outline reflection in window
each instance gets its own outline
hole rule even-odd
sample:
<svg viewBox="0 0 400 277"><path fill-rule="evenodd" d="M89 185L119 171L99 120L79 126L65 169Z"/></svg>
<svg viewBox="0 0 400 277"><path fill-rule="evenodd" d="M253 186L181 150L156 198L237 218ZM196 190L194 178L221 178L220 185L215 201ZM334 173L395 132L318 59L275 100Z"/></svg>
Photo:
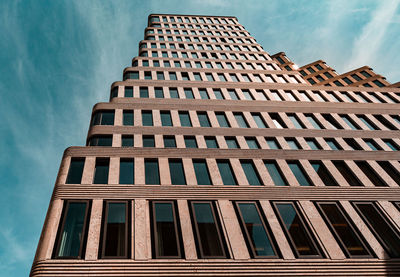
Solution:
<svg viewBox="0 0 400 277"><path fill-rule="evenodd" d="M220 174L222 180L224 185L237 185L237 182L235 177L231 166L229 160L217 160L217 163Z"/></svg>
<svg viewBox="0 0 400 277"><path fill-rule="evenodd" d="M120 167L119 184L133 184L134 182L134 160L132 159L121 159L120 163Z"/></svg>
<svg viewBox="0 0 400 277"><path fill-rule="evenodd" d="M294 175L300 186L311 186L313 185L310 180L308 176L305 174L304 170L298 161L290 161L289 160L288 165Z"/></svg>
<svg viewBox="0 0 400 277"><path fill-rule="evenodd" d="M207 165L206 160L195 160L194 159L193 164L198 185L212 185Z"/></svg>
<svg viewBox="0 0 400 277"><path fill-rule="evenodd" d="M189 113L187 112L179 112L179 116L182 128L183 127L191 127L192 125L190 120Z"/></svg>
<svg viewBox="0 0 400 277"><path fill-rule="evenodd" d="M230 127L230 124L228 122L226 117L224 113L216 113L216 116L220 127Z"/></svg>
<svg viewBox="0 0 400 277"><path fill-rule="evenodd" d="M93 184L106 184L108 183L109 167L109 159L107 159L97 158L96 161L95 166L95 170L94 175Z"/></svg>
<svg viewBox="0 0 400 277"><path fill-rule="evenodd" d="M240 162L249 184L252 185L257 186L261 186L262 184L262 182L260 177L253 162L250 160L242 160Z"/></svg>
<svg viewBox="0 0 400 277"><path fill-rule="evenodd" d="M145 184L149 184L151 185L156 184L160 184L158 160L154 159L145 159Z"/></svg>
<svg viewBox="0 0 400 277"><path fill-rule="evenodd" d="M346 180L350 186L363 186L361 182L359 180L344 161L333 161L333 163L338 170L341 174Z"/></svg>
<svg viewBox="0 0 400 277"><path fill-rule="evenodd" d="M324 164L320 161L310 161L311 165L318 175L323 182L326 186L338 186L337 182L336 182L335 178L333 178L329 171Z"/></svg>
<svg viewBox="0 0 400 277"><path fill-rule="evenodd" d="M71 161L67 177L66 184L80 184L82 179L83 170L85 161L85 158L77 158L73 157L72 159L71 157Z"/></svg>
<svg viewBox="0 0 400 277"><path fill-rule="evenodd" d="M364 161L355 161L356 164L361 170L370 180L375 186L387 186L387 185L379 175L375 171L369 164L368 162Z"/></svg>
<svg viewBox="0 0 400 277"><path fill-rule="evenodd" d="M171 180L171 184L176 185L186 185L186 182L184 170L182 160L174 159L170 159L169 161L169 165Z"/></svg>
<svg viewBox="0 0 400 277"><path fill-rule="evenodd" d="M153 126L153 120L152 111L142 111L142 126Z"/></svg>
<svg viewBox="0 0 400 277"><path fill-rule="evenodd" d="M286 179L283 175L282 172L275 161L264 161L264 163L276 187L277 186L288 186L288 183Z"/></svg>

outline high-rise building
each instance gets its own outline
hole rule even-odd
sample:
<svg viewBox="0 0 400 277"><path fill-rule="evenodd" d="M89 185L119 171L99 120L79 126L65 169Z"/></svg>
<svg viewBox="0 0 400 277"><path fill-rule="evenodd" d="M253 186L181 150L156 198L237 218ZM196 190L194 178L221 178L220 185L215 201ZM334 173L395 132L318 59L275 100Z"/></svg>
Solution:
<svg viewBox="0 0 400 277"><path fill-rule="evenodd" d="M112 83L109 103L99 103L94 106L85 147L69 147L64 154L30 276L262 276L400 276L400 89L392 87L311 86L294 67L283 71L234 17L214 16L151 14L149 18L144 40L139 43L139 54L124 71L123 81Z"/></svg>

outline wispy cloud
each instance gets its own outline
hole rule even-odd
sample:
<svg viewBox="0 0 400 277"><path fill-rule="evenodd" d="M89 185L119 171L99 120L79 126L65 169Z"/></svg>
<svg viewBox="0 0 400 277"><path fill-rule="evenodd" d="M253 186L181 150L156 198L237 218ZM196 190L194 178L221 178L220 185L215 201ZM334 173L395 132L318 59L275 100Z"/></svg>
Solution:
<svg viewBox="0 0 400 277"><path fill-rule="evenodd" d="M347 65L345 67L346 70L350 70L365 65L373 65L378 57L378 52L381 48L387 30L400 4L399 0L389 0L387 1L380 1L380 5L372 15L371 19L364 27L361 33L353 43L352 54Z"/></svg>

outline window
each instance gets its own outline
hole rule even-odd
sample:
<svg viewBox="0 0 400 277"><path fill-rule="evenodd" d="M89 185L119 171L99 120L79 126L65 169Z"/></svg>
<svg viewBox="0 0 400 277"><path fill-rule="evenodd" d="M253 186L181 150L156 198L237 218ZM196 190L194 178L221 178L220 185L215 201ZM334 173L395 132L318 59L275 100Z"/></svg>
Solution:
<svg viewBox="0 0 400 277"><path fill-rule="evenodd" d="M184 136L184 139L186 148L196 148L198 147L197 144L196 140L194 136Z"/></svg>
<svg viewBox="0 0 400 277"><path fill-rule="evenodd" d="M370 180L375 186L387 186L387 185L383 180L369 164L368 162L364 161L355 161L356 164L361 170Z"/></svg>
<svg viewBox="0 0 400 277"><path fill-rule="evenodd" d="M182 127L191 127L192 125L190 120L189 113L187 112L180 111L179 114L180 122Z"/></svg>
<svg viewBox="0 0 400 277"><path fill-rule="evenodd" d="M265 138L268 145L270 149L281 149L281 147L278 142L275 138Z"/></svg>
<svg viewBox="0 0 400 277"><path fill-rule="evenodd" d="M374 234L381 244L392 258L400 258L400 236L399 234L388 221L387 219L374 203L370 202L355 202L354 205L365 222L372 232Z"/></svg>
<svg viewBox="0 0 400 277"><path fill-rule="evenodd" d="M125 97L133 97L133 87L125 87L124 96Z"/></svg>
<svg viewBox="0 0 400 277"><path fill-rule="evenodd" d="M364 139L365 143L374 151L382 150L382 148L372 139Z"/></svg>
<svg viewBox="0 0 400 277"><path fill-rule="evenodd" d="M332 161L335 166L341 174L346 180L350 186L363 186L362 184L352 171L350 169L344 161Z"/></svg>
<svg viewBox="0 0 400 277"><path fill-rule="evenodd" d="M278 92L279 91L271 90L270 93L272 94L273 98L272 100L280 101L284 101L283 100Z"/></svg>
<svg viewBox="0 0 400 277"><path fill-rule="evenodd" d="M373 123L364 115L358 115L358 118L371 130L378 130L377 126Z"/></svg>
<svg viewBox="0 0 400 277"><path fill-rule="evenodd" d="M230 89L229 88L228 92L232 100L238 100L238 97L235 91L236 90Z"/></svg>
<svg viewBox="0 0 400 277"><path fill-rule="evenodd" d="M144 72L145 81L146 80L151 80L152 79L151 72Z"/></svg>
<svg viewBox="0 0 400 277"><path fill-rule="evenodd" d="M81 182L83 171L84 166L85 162L85 158L78 158L72 157L71 160L66 181L66 184L80 184Z"/></svg>
<svg viewBox="0 0 400 277"><path fill-rule="evenodd" d="M234 116L237 122L239 127L242 128L249 128L249 126L242 113L234 113Z"/></svg>
<svg viewBox="0 0 400 277"><path fill-rule="evenodd" d="M137 71L133 71L135 72L128 72L124 74L124 78L123 78L124 80L129 79L134 79L138 80L139 78L139 72ZM148 54L145 52L144 52L144 53Z"/></svg>
<svg viewBox="0 0 400 277"><path fill-rule="evenodd" d="M262 117L260 113L253 113L251 114L253 118L253 119L255 122L258 128L267 128L267 126Z"/></svg>
<svg viewBox="0 0 400 277"><path fill-rule="evenodd" d="M305 140L306 142L312 150L320 150L321 148L321 147L314 138L306 138Z"/></svg>
<svg viewBox="0 0 400 277"><path fill-rule="evenodd" d="M144 135L143 138L143 147L155 147L155 142L154 135Z"/></svg>
<svg viewBox="0 0 400 277"><path fill-rule="evenodd" d="M170 98L179 98L178 92L176 88L169 88L170 96Z"/></svg>
<svg viewBox="0 0 400 277"><path fill-rule="evenodd" d="M261 212L256 202L245 202L239 201L235 203L236 209L245 239L246 239L249 250L253 258L277 258L277 252L275 246L272 241L272 237L270 231L265 222L264 218L261 214Z"/></svg>
<svg viewBox="0 0 400 277"><path fill-rule="evenodd" d="M287 142L290 148L290 149L295 150L301 149L301 148L296 139L294 138L286 138L286 142Z"/></svg>
<svg viewBox="0 0 400 277"><path fill-rule="evenodd" d="M264 165L265 165L276 187L277 186L288 186L288 183L281 170L275 161L264 161Z"/></svg>
<svg viewBox="0 0 400 277"><path fill-rule="evenodd" d="M223 112L218 112L220 113L215 113L220 127L225 127L229 128L230 126L230 124L229 124L225 115Z"/></svg>
<svg viewBox="0 0 400 277"><path fill-rule="evenodd" d="M124 109L123 114L123 125L126 126L133 126L134 124L134 116L133 111L125 111Z"/></svg>
<svg viewBox="0 0 400 277"><path fill-rule="evenodd" d="M181 240L179 234L178 218L176 209L174 201L151 201L152 235L152 247L154 258L183 258L183 254L181 248Z"/></svg>
<svg viewBox="0 0 400 277"><path fill-rule="evenodd" d="M211 125L206 112L197 112L197 114L199 121L201 127L211 127Z"/></svg>
<svg viewBox="0 0 400 277"><path fill-rule="evenodd" d="M184 172L182 160L178 159L170 159L169 162L169 167L171 179L171 183L174 185L186 185L186 181Z"/></svg>
<svg viewBox="0 0 400 277"><path fill-rule="evenodd" d="M195 239L197 247L198 253L198 257L203 259L206 258L227 258L227 254L225 248L221 230L219 222L217 219L215 210L214 205L212 201L191 201L190 205L193 223Z"/></svg>
<svg viewBox="0 0 400 277"><path fill-rule="evenodd" d="M94 175L93 184L106 184L108 183L109 167L109 159L107 159L97 158L96 161L95 166L95 170Z"/></svg>
<svg viewBox="0 0 400 277"><path fill-rule="evenodd" d="M248 100L254 100L253 96L252 96L248 90L244 90L242 91L247 101Z"/></svg>
<svg viewBox="0 0 400 277"><path fill-rule="evenodd" d="M263 184L254 164L251 160L240 160L242 167L247 179L249 184L252 186L259 186L263 185Z"/></svg>
<svg viewBox="0 0 400 277"><path fill-rule="evenodd" d="M112 135L95 135L90 138L88 144L90 146L112 146Z"/></svg>
<svg viewBox="0 0 400 277"><path fill-rule="evenodd" d="M122 135L122 143L121 141L122 147L133 147L134 145L134 141L133 136Z"/></svg>
<svg viewBox="0 0 400 277"><path fill-rule="evenodd" d="M321 254L311 233L308 227L304 221L300 213L294 203L288 202L275 202L274 205L276 211L282 227L286 235L291 246L297 257L301 258L306 257L321 257Z"/></svg>
<svg viewBox="0 0 400 277"><path fill-rule="evenodd" d="M114 125L114 110L110 111L98 111L93 114L92 125Z"/></svg>
<svg viewBox="0 0 400 277"><path fill-rule="evenodd" d="M155 97L158 98L164 98L164 96L163 89L161 88L157 88L157 87L153 90L155 90Z"/></svg>
<svg viewBox="0 0 400 277"><path fill-rule="evenodd" d="M169 79L172 80L177 80L177 77L175 72L169 72ZM176 64L175 65L176 67Z"/></svg>
<svg viewBox="0 0 400 277"><path fill-rule="evenodd" d="M85 243L87 235L87 223L89 216L89 208L90 206L89 201L71 200L66 200L65 202L56 241L56 246L53 255L54 258L71 258L80 259L84 258L85 247Z"/></svg>
<svg viewBox="0 0 400 277"><path fill-rule="evenodd" d="M238 148L238 144L235 137L227 137L225 138L228 148L230 149L234 149Z"/></svg>
<svg viewBox="0 0 400 277"><path fill-rule="evenodd" d="M329 138L325 139L325 140L329 147L333 150L342 150L342 147L337 143L335 139L332 138Z"/></svg>
<svg viewBox="0 0 400 277"><path fill-rule="evenodd" d="M324 164L320 161L311 161L310 163L313 168L316 172L326 187L327 186L338 186L338 185L335 179L331 174Z"/></svg>
<svg viewBox="0 0 400 277"><path fill-rule="evenodd" d="M120 162L120 167L119 184L134 184L134 160L132 159L121 159Z"/></svg>
<svg viewBox="0 0 400 277"><path fill-rule="evenodd" d="M344 114L340 115L340 116L345 123L346 123L351 129L356 130L361 128L347 115L343 115Z"/></svg>
<svg viewBox="0 0 400 277"><path fill-rule="evenodd" d="M304 127L305 126L301 123L300 122L295 114L288 114L288 117L292 122L295 127L295 128L299 129L303 129Z"/></svg>
<svg viewBox="0 0 400 277"><path fill-rule="evenodd" d="M385 139L383 140L386 145L393 151L399 151L400 149L400 148L396 143L395 144L393 140L389 139Z"/></svg>
<svg viewBox="0 0 400 277"><path fill-rule="evenodd" d="M129 241L128 230L129 222L127 222L129 217L129 206L127 201L105 201L105 211L102 236L103 240L102 245L101 258L129 258Z"/></svg>
<svg viewBox="0 0 400 277"><path fill-rule="evenodd" d="M216 99L221 100L225 99L224 98L224 95L223 97L221 90L217 89L214 89L213 91L216 98Z"/></svg>
<svg viewBox="0 0 400 277"><path fill-rule="evenodd" d="M214 137L205 137L205 143L206 141L207 148L218 148L218 144L216 138Z"/></svg>
<svg viewBox="0 0 400 277"><path fill-rule="evenodd" d="M231 166L229 160L217 160L217 163L220 174L222 180L224 185L237 185L237 182L235 177Z"/></svg>
<svg viewBox="0 0 400 277"><path fill-rule="evenodd" d="M153 120L152 111L142 111L142 126L153 126Z"/></svg>
<svg viewBox="0 0 400 277"><path fill-rule="evenodd" d="M368 256L372 256L370 252L357 232L351 222L336 202L321 202L316 204L320 211L328 226L335 237L337 241L348 257Z"/></svg>
<svg viewBox="0 0 400 277"><path fill-rule="evenodd" d="M206 90L207 89L199 89L199 94L200 92L201 99L209 99L209 96Z"/></svg>
<svg viewBox="0 0 400 277"><path fill-rule="evenodd" d="M194 96L192 90L193 89L187 88L185 89L184 90L184 91L186 99L194 99Z"/></svg>
<svg viewBox="0 0 400 277"><path fill-rule="evenodd" d="M311 181L304 171L304 170L301 165L298 161L290 161L289 160L288 165L296 179L300 185L301 186L311 186L313 185Z"/></svg>
<svg viewBox="0 0 400 277"><path fill-rule="evenodd" d="M172 123L171 115L169 111L161 111L160 113L162 126L170 126L174 125Z"/></svg>
<svg viewBox="0 0 400 277"><path fill-rule="evenodd" d="M251 149L259 149L260 147L255 137L245 137L245 139L250 150Z"/></svg>
<svg viewBox="0 0 400 277"><path fill-rule="evenodd" d="M276 128L280 129L285 128L287 128L286 124L283 121L277 113L271 113L270 116Z"/></svg>
<svg viewBox="0 0 400 277"><path fill-rule="evenodd" d="M140 98L149 98L149 94L148 89L147 87L140 87L139 91L140 93Z"/></svg>
<svg viewBox="0 0 400 277"><path fill-rule="evenodd" d="M314 115L310 114L306 114L305 116L307 119L315 129L323 129L322 125L315 119Z"/></svg>
<svg viewBox="0 0 400 277"><path fill-rule="evenodd" d="M385 170L388 175L399 185L400 185L400 174L395 168L389 161L377 161L377 162L381 167L381 168Z"/></svg>
<svg viewBox="0 0 400 277"><path fill-rule="evenodd" d="M156 184L160 184L159 169L158 160L156 159L145 159L145 184L153 185Z"/></svg>
<svg viewBox="0 0 400 277"><path fill-rule="evenodd" d="M164 147L167 148L176 148L176 144L175 137L173 136L165 136L163 137Z"/></svg>
<svg viewBox="0 0 400 277"><path fill-rule="evenodd" d="M206 160L193 160L193 164L198 185L212 185L212 184L209 172L207 165Z"/></svg>

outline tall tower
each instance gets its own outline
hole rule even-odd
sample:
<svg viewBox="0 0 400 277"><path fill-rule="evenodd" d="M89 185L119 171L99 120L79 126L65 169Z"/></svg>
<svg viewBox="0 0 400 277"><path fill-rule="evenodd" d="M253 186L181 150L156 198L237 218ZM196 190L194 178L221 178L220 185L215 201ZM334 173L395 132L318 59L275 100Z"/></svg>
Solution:
<svg viewBox="0 0 400 277"><path fill-rule="evenodd" d="M139 55L133 59L132 66L124 70L123 81L112 83L109 103L99 103L94 106L85 147L69 147L64 154L30 276L220 276L224 275L241 276L267 275L272 276L347 276L351 275L400 276L400 236L400 154L400 88L344 87L309 85L296 70L283 71L234 17L153 14L149 16L144 40L139 43Z"/></svg>

